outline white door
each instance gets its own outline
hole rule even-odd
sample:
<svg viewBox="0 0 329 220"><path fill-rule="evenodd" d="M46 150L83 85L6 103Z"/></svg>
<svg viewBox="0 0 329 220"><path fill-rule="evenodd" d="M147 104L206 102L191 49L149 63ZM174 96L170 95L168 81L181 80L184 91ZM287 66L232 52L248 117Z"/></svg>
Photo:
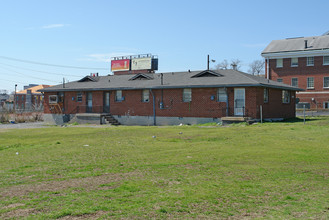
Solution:
<svg viewBox="0 0 329 220"><path fill-rule="evenodd" d="M234 91L234 115L239 116L244 116L245 110L245 88L235 88Z"/></svg>

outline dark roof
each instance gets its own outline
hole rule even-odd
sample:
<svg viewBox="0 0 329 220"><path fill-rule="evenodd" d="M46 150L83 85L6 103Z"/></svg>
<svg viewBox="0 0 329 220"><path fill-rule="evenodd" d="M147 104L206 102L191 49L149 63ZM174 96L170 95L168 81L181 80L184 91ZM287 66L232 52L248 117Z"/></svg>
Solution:
<svg viewBox="0 0 329 220"><path fill-rule="evenodd" d="M307 37L289 38L280 40L274 40L266 47L262 53L262 55L269 53L290 52L306 51L317 50L329 49L329 35L325 35L321 36ZM305 40L307 40L307 48L305 48Z"/></svg>
<svg viewBox="0 0 329 220"><path fill-rule="evenodd" d="M40 90L40 91L45 92L70 91L117 90L149 89L183 88L230 87L265 87L283 89L289 90L302 91L302 89L285 84L270 80L257 76L255 76L234 70L212 70L208 71L191 71L183 72L155 73L128 75L118 75L100 76L94 81L81 81L83 82L76 81L65 84L64 89L62 84ZM148 80L131 80L135 78L142 77Z"/></svg>

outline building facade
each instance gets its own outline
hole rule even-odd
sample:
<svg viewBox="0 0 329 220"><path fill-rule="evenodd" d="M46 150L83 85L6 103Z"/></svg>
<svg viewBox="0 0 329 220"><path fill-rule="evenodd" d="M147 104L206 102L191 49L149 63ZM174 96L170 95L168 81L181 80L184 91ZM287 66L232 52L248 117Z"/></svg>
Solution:
<svg viewBox="0 0 329 220"><path fill-rule="evenodd" d="M311 37L290 38L281 40L274 40L266 47L262 54L266 62L266 78L304 89L306 91L301 91L296 94L300 104L296 105L300 108L304 106L311 109L329 109L329 35L327 35Z"/></svg>
<svg viewBox="0 0 329 220"><path fill-rule="evenodd" d="M42 93L38 91L38 90L50 87L50 85L40 85L34 86L34 85L31 87L23 87L27 89L25 89L21 91L16 92L15 97L14 106L15 104L15 110L20 111L36 111L43 110L43 102L44 98Z"/></svg>
<svg viewBox="0 0 329 220"><path fill-rule="evenodd" d="M87 76L80 80L43 89L45 99L44 106L44 119L50 123L63 123L78 117L88 117L99 123L103 123L106 116L111 115L122 124L131 125L157 125L194 124L212 122L220 122L221 118L230 116L241 117L279 119L295 117L295 94L298 88L233 70L172 72L168 73L136 73L118 74L106 76Z"/></svg>

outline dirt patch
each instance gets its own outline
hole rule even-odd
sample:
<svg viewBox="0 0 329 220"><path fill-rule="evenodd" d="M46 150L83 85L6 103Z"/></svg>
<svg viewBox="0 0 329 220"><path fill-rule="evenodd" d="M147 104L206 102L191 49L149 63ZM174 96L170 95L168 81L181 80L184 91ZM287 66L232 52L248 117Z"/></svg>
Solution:
<svg viewBox="0 0 329 220"><path fill-rule="evenodd" d="M15 208L20 206L24 206L26 204L18 203L13 203L15 204L11 204L7 206L5 206L1 209L6 209Z"/></svg>
<svg viewBox="0 0 329 220"><path fill-rule="evenodd" d="M83 188L87 190L93 190L99 188L101 184L106 184L118 182L135 176L139 176L142 174L135 172L130 173L116 174L105 174L100 176L72 179L60 181L53 181L45 182L38 184L30 184L24 185L14 186L4 189L0 192L0 196L7 197L13 197L18 196L18 197L26 195L29 193L36 193L44 191L48 191L53 192L60 191L69 188Z"/></svg>
<svg viewBox="0 0 329 220"><path fill-rule="evenodd" d="M72 220L89 219L97 219L101 217L102 216L107 214L107 212L103 211L98 211L98 212L90 214L88 214L77 216L71 216L71 215L60 218L58 219L65 220Z"/></svg>
<svg viewBox="0 0 329 220"><path fill-rule="evenodd" d="M28 216L32 214L38 213L39 212L33 209L17 209L15 210L14 210L4 213L1 215L0 214L1 219L8 219L20 217L24 217Z"/></svg>

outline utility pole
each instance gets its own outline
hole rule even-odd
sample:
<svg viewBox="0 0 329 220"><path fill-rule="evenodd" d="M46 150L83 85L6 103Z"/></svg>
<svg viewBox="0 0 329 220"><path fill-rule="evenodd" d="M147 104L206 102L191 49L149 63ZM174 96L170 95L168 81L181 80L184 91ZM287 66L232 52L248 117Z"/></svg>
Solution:
<svg viewBox="0 0 329 220"><path fill-rule="evenodd" d="M15 112L16 109L16 92L17 84L15 84L15 88L14 99L14 114L16 111Z"/></svg>

